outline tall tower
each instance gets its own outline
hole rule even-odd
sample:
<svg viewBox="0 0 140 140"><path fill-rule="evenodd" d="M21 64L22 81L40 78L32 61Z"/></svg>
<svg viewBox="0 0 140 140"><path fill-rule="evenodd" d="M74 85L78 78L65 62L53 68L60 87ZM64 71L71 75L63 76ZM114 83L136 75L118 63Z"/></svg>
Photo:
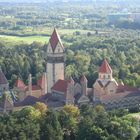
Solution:
<svg viewBox="0 0 140 140"><path fill-rule="evenodd" d="M54 29L54 30L49 41L48 47L47 50L47 77L48 89L48 93L52 92L51 91L52 86L56 83L58 79L64 80L64 74L65 58L65 54L64 47L61 41L59 34L58 34L56 29Z"/></svg>

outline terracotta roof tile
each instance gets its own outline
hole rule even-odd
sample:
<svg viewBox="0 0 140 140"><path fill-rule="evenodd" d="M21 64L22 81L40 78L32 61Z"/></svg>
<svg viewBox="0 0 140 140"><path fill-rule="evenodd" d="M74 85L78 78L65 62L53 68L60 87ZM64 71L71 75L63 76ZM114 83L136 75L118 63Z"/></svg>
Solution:
<svg viewBox="0 0 140 140"><path fill-rule="evenodd" d="M65 93L66 93L69 81L63 80L58 80L51 89L54 90L59 91Z"/></svg>
<svg viewBox="0 0 140 140"><path fill-rule="evenodd" d="M105 58L99 70L99 73L112 73L112 70L106 59Z"/></svg>
<svg viewBox="0 0 140 140"><path fill-rule="evenodd" d="M41 90L41 87L37 85L32 85L32 91L39 90ZM29 86L26 86L26 91L30 90L29 89Z"/></svg>
<svg viewBox="0 0 140 140"><path fill-rule="evenodd" d="M22 80L18 78L15 85L16 87L22 89L23 91L26 87L26 86Z"/></svg>
<svg viewBox="0 0 140 140"><path fill-rule="evenodd" d="M129 97L140 96L140 91L138 92L139 91L135 92L130 91L132 92L128 91L127 92L123 92L117 93L110 95L105 95L101 96L101 100L104 101L117 100Z"/></svg>
<svg viewBox="0 0 140 140"><path fill-rule="evenodd" d="M60 43L62 47L63 47L60 37L56 29L55 28L51 36L50 41L51 46L53 51L53 53L58 43Z"/></svg>
<svg viewBox="0 0 140 140"><path fill-rule="evenodd" d="M130 91L135 92L140 91L138 88L129 86L128 85L124 85L120 84L119 86L118 84L117 92L121 92Z"/></svg>
<svg viewBox="0 0 140 140"><path fill-rule="evenodd" d="M41 90L41 88L37 85L32 85L32 89L33 91L37 90Z"/></svg>

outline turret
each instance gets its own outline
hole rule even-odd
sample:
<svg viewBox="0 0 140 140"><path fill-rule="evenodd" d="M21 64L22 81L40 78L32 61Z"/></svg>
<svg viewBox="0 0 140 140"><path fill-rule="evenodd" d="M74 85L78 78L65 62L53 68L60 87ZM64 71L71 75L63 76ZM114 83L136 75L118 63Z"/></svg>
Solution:
<svg viewBox="0 0 140 140"><path fill-rule="evenodd" d="M39 85L37 86L40 86L42 90L42 95L43 95L47 93L47 75L45 71L39 80L37 84Z"/></svg>
<svg viewBox="0 0 140 140"><path fill-rule="evenodd" d="M99 79L102 80L112 80L112 70L107 60L105 58L99 70Z"/></svg>
<svg viewBox="0 0 140 140"><path fill-rule="evenodd" d="M72 77L71 77L69 81L68 79L68 85L66 95L66 104L73 104L74 102L74 85L75 83Z"/></svg>
<svg viewBox="0 0 140 140"><path fill-rule="evenodd" d="M82 93L83 95L87 95L87 82L88 84L87 78L83 75L80 81L82 89Z"/></svg>

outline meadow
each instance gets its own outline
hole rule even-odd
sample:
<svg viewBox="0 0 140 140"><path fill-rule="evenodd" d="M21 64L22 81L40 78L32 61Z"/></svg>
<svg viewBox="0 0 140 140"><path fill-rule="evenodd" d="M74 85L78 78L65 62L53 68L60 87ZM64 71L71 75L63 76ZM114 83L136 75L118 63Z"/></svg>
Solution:
<svg viewBox="0 0 140 140"><path fill-rule="evenodd" d="M47 44L49 40L49 36L29 36L23 37L15 36L1 35L0 36L0 42L2 42L2 43L7 45L8 46L13 46L23 44L32 44L34 42L39 42L43 44Z"/></svg>

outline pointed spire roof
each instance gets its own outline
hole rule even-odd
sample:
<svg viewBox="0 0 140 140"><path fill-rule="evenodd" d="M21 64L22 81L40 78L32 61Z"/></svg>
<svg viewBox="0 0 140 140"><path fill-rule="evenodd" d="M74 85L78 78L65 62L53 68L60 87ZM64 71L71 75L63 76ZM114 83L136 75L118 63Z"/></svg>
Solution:
<svg viewBox="0 0 140 140"><path fill-rule="evenodd" d="M24 89L26 86L23 81L19 78L18 78L16 82L15 86L19 88Z"/></svg>
<svg viewBox="0 0 140 140"><path fill-rule="evenodd" d="M49 41L53 51L53 53L58 43L60 43L62 47L63 48L64 48L59 35L55 27L54 30L51 36L50 41Z"/></svg>
<svg viewBox="0 0 140 140"><path fill-rule="evenodd" d="M85 75L82 76L80 81L83 82L87 82L87 77L86 79Z"/></svg>
<svg viewBox="0 0 140 140"><path fill-rule="evenodd" d="M112 73L112 70L107 60L105 58L99 70L99 73Z"/></svg>
<svg viewBox="0 0 140 140"><path fill-rule="evenodd" d="M1 67L0 70L0 84L8 84L8 82L3 72L2 71Z"/></svg>
<svg viewBox="0 0 140 140"><path fill-rule="evenodd" d="M45 84L45 75L46 77L45 72L38 81L37 83L38 87L39 85L42 89Z"/></svg>

